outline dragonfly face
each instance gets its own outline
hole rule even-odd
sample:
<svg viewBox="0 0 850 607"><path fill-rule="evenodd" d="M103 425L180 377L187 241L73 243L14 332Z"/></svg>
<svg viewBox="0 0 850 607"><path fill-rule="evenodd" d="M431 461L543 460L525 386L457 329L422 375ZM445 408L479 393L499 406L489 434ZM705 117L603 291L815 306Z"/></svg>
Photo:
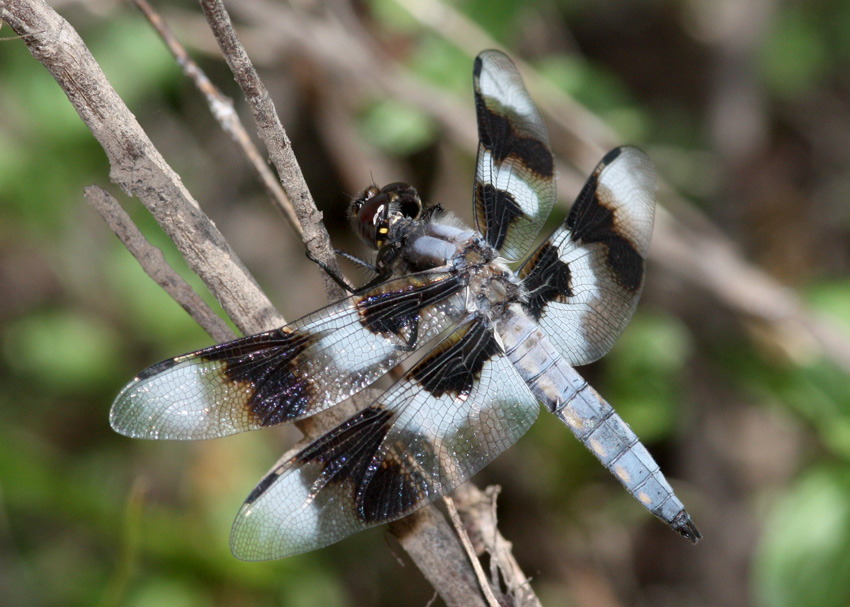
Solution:
<svg viewBox="0 0 850 607"><path fill-rule="evenodd" d="M112 407L111 423L118 432L141 439L210 439L310 417L358 393L394 369L402 369L401 378L366 407L270 471L249 495L232 526L231 547L237 557L251 561L277 558L322 547L363 529L403 517L462 483L521 437L536 419L542 405L561 420L650 512L695 543L701 536L646 448L607 402L574 369L606 354L631 318L641 292L655 209L655 176L649 157L635 147L620 147L606 154L589 178L564 222L535 250L530 249L555 200L554 162L543 123L513 63L499 51L485 51L476 58L473 75L480 145L473 191L476 231L436 207L425 211L414 188L402 183L368 187L353 201L348 215L356 232L378 252L379 279L340 301L281 328L164 361L143 372L122 390ZM507 262L525 259L515 273Z"/></svg>
<svg viewBox="0 0 850 607"><path fill-rule="evenodd" d="M400 218L417 219L422 209L422 203L416 190L408 184L398 182L387 185L381 188L373 185L366 189L354 198L349 208L349 216L352 227L365 243L375 250L379 249L384 245L390 230L390 223Z"/></svg>

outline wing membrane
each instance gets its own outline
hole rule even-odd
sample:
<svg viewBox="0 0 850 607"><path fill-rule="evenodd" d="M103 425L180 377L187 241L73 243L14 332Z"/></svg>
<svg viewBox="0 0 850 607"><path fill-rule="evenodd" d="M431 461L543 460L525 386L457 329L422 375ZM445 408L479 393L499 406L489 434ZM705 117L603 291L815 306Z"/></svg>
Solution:
<svg viewBox="0 0 850 607"><path fill-rule="evenodd" d="M465 316L462 295L463 281L446 273L428 272L392 280L320 310L277 330L247 337L161 362L145 371L124 388L114 402L109 420L117 432L133 437L182 440L212 438L296 420L316 414L363 389L412 354L414 350Z"/></svg>
<svg viewBox="0 0 850 607"><path fill-rule="evenodd" d="M643 287L645 259L649 246L654 221L656 180L652 163L646 154L637 148L627 146L614 149L603 158L582 189L565 222L524 264L519 273L531 297L525 309L538 321L571 365L582 365L598 359L608 351L630 321Z"/></svg>
<svg viewBox="0 0 850 607"><path fill-rule="evenodd" d="M483 319L475 318L452 333L390 389L368 407L322 437L267 475L251 494L235 520L230 545L236 557L246 560L268 560L311 550L339 540L359 530L398 519L458 486L518 439L533 424L540 406L503 352Z"/></svg>
<svg viewBox="0 0 850 607"><path fill-rule="evenodd" d="M556 199L554 164L544 124L513 62L501 52L492 50L481 53L476 59L474 69L474 88L479 136L479 143L474 194L474 207L477 228L503 257L512 260L521 258L532 246L540 228L548 216Z"/></svg>

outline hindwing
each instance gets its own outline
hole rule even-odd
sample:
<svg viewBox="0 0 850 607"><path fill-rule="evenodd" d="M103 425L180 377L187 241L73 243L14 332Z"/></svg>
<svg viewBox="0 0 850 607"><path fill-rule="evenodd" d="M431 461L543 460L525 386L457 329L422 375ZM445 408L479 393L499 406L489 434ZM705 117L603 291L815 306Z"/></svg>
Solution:
<svg viewBox="0 0 850 607"><path fill-rule="evenodd" d="M249 496L235 521L230 546L237 557L246 560L268 560L311 550L339 540L359 530L400 518L455 488L502 452L526 432L538 415L539 405L502 350L488 323L476 316L449 335L376 401L303 449L297 455L275 467Z"/></svg>
<svg viewBox="0 0 850 607"><path fill-rule="evenodd" d="M524 263L519 272L530 297L525 309L538 322L572 365L582 365L598 359L608 351L630 321L643 287L645 262L654 223L656 178L650 158L637 147L624 146L607 153L587 181L576 200L564 224Z"/></svg>

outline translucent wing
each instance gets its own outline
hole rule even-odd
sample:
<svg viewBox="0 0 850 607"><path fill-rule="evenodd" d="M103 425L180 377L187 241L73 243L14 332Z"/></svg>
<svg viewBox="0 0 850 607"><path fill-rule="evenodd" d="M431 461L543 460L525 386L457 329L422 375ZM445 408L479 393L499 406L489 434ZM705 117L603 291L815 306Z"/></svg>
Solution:
<svg viewBox="0 0 850 607"><path fill-rule="evenodd" d="M540 324L571 365L582 365L598 359L608 351L630 321L643 287L645 262L654 223L656 178L651 161L645 153L634 147L619 147L606 154L587 181L575 202L564 224L524 263L519 273L530 295L526 309Z"/></svg>
<svg viewBox="0 0 850 607"><path fill-rule="evenodd" d="M530 249L540 228L548 216L556 199L554 164L544 124L513 62L502 52L492 50L481 53L476 59L474 69L474 89L479 135L479 143L474 192L474 206L476 226L490 244L509 260L520 259Z"/></svg>
<svg viewBox="0 0 850 607"><path fill-rule="evenodd" d="M236 518L231 537L231 549L242 560L267 560L300 553L333 543L357 531L402 517L458 486L523 435L537 417L540 406L502 351L488 324L477 317L454 331L375 402L320 438L269 473L251 493Z"/></svg>
<svg viewBox="0 0 850 607"><path fill-rule="evenodd" d="M279 329L247 337L167 360L149 368L124 387L112 406L110 421L115 431L133 437L156 439L201 439L218 437L304 418L332 406L366 387L412 354L419 345L427 342L467 314L460 290L465 286L457 277L441 272L426 272L388 281L362 294L351 296Z"/></svg>

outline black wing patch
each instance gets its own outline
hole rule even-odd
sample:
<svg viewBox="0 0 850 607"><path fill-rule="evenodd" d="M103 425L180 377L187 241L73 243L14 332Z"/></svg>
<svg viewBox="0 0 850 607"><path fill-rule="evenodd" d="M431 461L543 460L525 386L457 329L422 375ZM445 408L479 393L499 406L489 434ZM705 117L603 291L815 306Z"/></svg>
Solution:
<svg viewBox="0 0 850 607"><path fill-rule="evenodd" d="M478 379L485 363L501 351L491 329L483 322L474 322L464 333L457 333L445 340L411 370L410 377L435 397L441 397L448 394L455 399L464 399L468 397Z"/></svg>
<svg viewBox="0 0 850 607"><path fill-rule="evenodd" d="M585 184L566 219L565 226L572 232L571 240L589 245L598 244L604 247L606 255L605 261L613 279L619 287L630 293L639 295L643 283L646 251L638 250L643 241L635 238L634 226L624 221L630 209L619 210L628 203L628 199L617 199L612 187L621 185L627 188L640 188L643 184L636 179L626 180L617 184L600 183L600 177L603 171L617 160L625 148L615 148L603 157L600 164ZM634 163L648 159L627 148L624 163ZM647 196L643 195L636 201L645 206ZM652 224L642 220L641 227L647 227L651 230ZM647 182L646 175L638 175ZM654 173L651 184L654 190ZM626 191L619 193L628 195ZM640 209L644 214L646 209Z"/></svg>

